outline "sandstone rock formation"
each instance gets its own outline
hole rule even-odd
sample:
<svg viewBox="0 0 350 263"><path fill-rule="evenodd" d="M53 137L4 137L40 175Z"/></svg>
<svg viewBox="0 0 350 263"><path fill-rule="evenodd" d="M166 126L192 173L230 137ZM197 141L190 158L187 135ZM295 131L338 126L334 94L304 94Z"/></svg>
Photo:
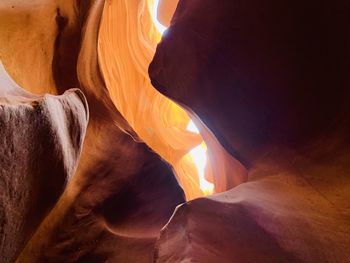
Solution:
<svg viewBox="0 0 350 263"><path fill-rule="evenodd" d="M261 159L249 173L250 181L227 192L191 201L179 207L170 221L163 230L156 246L156 262L201 262L205 263L222 262L276 262L349 262L350 254L350 211L348 203L349 197L348 191L349 185L348 175L350 171L348 149L334 160L321 165L316 161L308 162L302 157L291 154L287 157L295 160L291 164L280 157L280 150L276 151L277 156ZM310 175L315 176L326 185L320 190L310 183ZM339 180L346 185L341 186L326 177L331 175L340 175ZM275 164L276 160L280 161L279 166Z"/></svg>
<svg viewBox="0 0 350 263"><path fill-rule="evenodd" d="M204 195L197 174L192 172L194 167L187 153L198 145L204 140L209 149L215 148L220 149L212 155L208 154L208 163L204 176L206 180L214 185L214 192L226 191L234 186L246 181L246 170L239 162L228 155L209 131L199 135L188 131L186 127L194 116L190 116L190 112L159 93L151 84L148 74L148 67L153 57L156 46L161 37L160 30L154 22L154 10L153 1L140 0L136 1L109 1L104 7L98 38L98 46L99 64L110 98L116 107L143 141L149 145L153 150L164 158L172 167L186 195L186 199L190 200ZM227 173L228 169L236 172Z"/></svg>
<svg viewBox="0 0 350 263"><path fill-rule="evenodd" d="M348 49L350 39L349 8L346 1L340 0L335 3L312 1L303 4L290 1L262 3L255 1L223 1L219 4L210 0L200 0L188 1L184 0L179 2L172 24L159 45L149 70L150 76L155 87L162 93L194 111L216 136L228 151L244 162L249 161L251 149L256 150L272 143L290 144L294 146L310 139L320 130L330 127L334 121L334 115L341 111L347 97L349 81L347 77L349 56Z"/></svg>
<svg viewBox="0 0 350 263"><path fill-rule="evenodd" d="M234 156L247 165L249 182L239 186L228 192L192 201L179 207L157 241L156 262L349 262L350 226L349 200L350 178L349 107L346 101L350 98L348 72L350 59L348 49L350 38L349 7L345 1L322 3L311 1L302 4L294 1L265 2L257 1L242 1L180 0L170 27L158 47L149 70L153 85L162 93L194 111L216 136L223 146Z"/></svg>
<svg viewBox="0 0 350 263"><path fill-rule="evenodd" d="M105 1L95 1L86 9L77 8L72 17L62 14L55 22L67 21L52 43L56 43L52 68L57 69L61 62L65 71L53 70L55 85L55 93L60 93L72 85L77 85L86 95L90 112L90 118L82 154L77 171L70 181L60 199L26 245L16 262L99 262L107 260L145 262L151 262L153 257L154 242L161 228L167 221L176 206L184 201L183 192L176 181L171 168L144 144L116 109L110 98L98 66L97 47L97 36L103 8ZM65 32L74 32L73 37L83 35L77 52L70 51L70 60L67 62L64 57L71 47L69 38L61 41L56 39L63 36ZM13 68L21 71L21 78L29 77L29 71L17 66ZM75 24L77 16L86 18L82 22L85 26L82 32L82 24ZM46 6L50 11L51 5L43 3L42 9ZM64 63L69 63L69 67L65 68ZM10 56L7 52L2 56ZM40 23L46 23L45 19Z"/></svg>
<svg viewBox="0 0 350 263"><path fill-rule="evenodd" d="M350 172L349 77L350 10L346 0L299 3L294 1L222 0L164 0L160 2L158 19L167 26L175 6L179 3L169 29L162 36L155 21L156 0L32 0L5 0L0 3L0 57L7 72L25 91L20 88L0 69L0 132L6 136L1 149L0 200L5 206L0 212L0 252L6 262L209 262L349 262L350 232ZM206 145L208 161L202 179L187 152L200 143ZM207 194L200 187L200 180L205 180L218 193L234 188L227 192L184 202ZM192 119L201 134L189 132L186 126ZM79 162L76 168L88 116L89 120ZM36 172L24 173L21 169L26 165ZM14 163L16 152L21 154Z"/></svg>
<svg viewBox="0 0 350 263"><path fill-rule="evenodd" d="M42 221L56 203L75 171L81 150L88 120L88 111L86 99L80 90L69 90L60 96L47 95L43 96L37 96L25 91L15 84L0 63L0 131L1 135L0 158L1 162L0 177L0 246L1 262L13 262Z"/></svg>

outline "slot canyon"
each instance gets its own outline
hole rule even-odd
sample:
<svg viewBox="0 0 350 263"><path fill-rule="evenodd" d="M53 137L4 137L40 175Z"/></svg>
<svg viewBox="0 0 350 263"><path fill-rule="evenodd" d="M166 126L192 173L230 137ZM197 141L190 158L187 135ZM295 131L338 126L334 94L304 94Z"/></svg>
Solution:
<svg viewBox="0 0 350 263"><path fill-rule="evenodd" d="M264 263L305 262L350 263L350 2L346 0L273 1L238 0L0 0L0 263L98 263L107 262L130 263Z"/></svg>

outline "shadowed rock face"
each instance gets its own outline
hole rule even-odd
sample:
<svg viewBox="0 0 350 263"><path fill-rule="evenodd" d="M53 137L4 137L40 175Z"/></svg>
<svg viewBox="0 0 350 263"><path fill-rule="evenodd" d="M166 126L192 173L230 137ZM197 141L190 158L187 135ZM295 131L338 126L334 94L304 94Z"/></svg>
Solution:
<svg viewBox="0 0 350 263"><path fill-rule="evenodd" d="M224 1L194 0L181 1L171 27L159 47L149 71L154 85L165 94L192 109L217 136L222 144L234 155L251 163L250 181L226 193L198 200L182 205L161 233L154 256L154 246L160 230L169 218L177 205L184 202L183 192L175 180L172 169L143 143L116 109L110 97L98 64L97 37L105 0L85 1L13 1L3 0L0 5L0 39L0 54L9 73L28 90L40 93L62 93L70 87L79 87L86 95L90 112L90 119L77 172L72 176L83 135L74 133L83 129L76 120L86 120L86 104L81 102L80 92L68 92L60 97L36 97L21 91L9 96L8 91L0 102L4 104L6 122L0 119L0 130L6 137L0 155L14 172L1 177L6 193L0 195L10 206L0 210L0 221L6 213L13 221L0 222L1 231L12 234L1 235L1 248L8 262L107 262L231 262L235 259L239 262L347 262L349 241L350 160L348 122L339 113L349 116L344 102L348 81L348 8L343 0L328 5L314 1L300 5L293 2ZM15 163L39 172L38 164L33 168L32 158L43 161L42 175L22 178L18 167L12 167L13 160L5 159L16 150L25 156ZM289 145L298 146L319 134L326 134L297 152L291 150ZM12 202L12 191L21 194L24 201ZM68 133L73 146L68 148L61 131ZM27 182L28 188L12 179L14 174ZM78 118L66 113L79 108L82 112ZM337 123L334 133L325 133L332 123ZM258 155L266 144L269 150L263 157ZM19 130L12 128L20 123L26 128ZM14 21L16 26L9 30L8 21ZM17 142L29 147L13 147ZM40 206L34 205L34 200L40 200ZM50 114L58 109L62 114ZM337 92L328 92L332 86ZM45 147L56 150L49 153Z"/></svg>
<svg viewBox="0 0 350 263"><path fill-rule="evenodd" d="M0 65L0 131L1 135L0 156L1 163L0 176L0 253L2 257L1 262L13 262L23 248L25 244L44 218L52 208L64 190L66 185L75 172L76 167L87 125L88 113L86 100L80 90L70 90L59 96L48 95L41 97L26 92L19 87L9 78L2 65Z"/></svg>
<svg viewBox="0 0 350 263"><path fill-rule="evenodd" d="M272 1L262 3L258 1L222 1L218 3L211 0L181 0L178 6L170 28L158 46L156 54L149 70L150 76L154 85L160 92L192 109L214 133L223 145L233 154L239 153L240 159L249 161L251 148L255 151L268 144L277 143L297 146L304 143L320 131L332 127L335 114L342 110L348 90L349 82L348 73L350 68L348 47L350 43L349 4L345 1L328 2L310 1L306 3L298 3L294 1Z"/></svg>
<svg viewBox="0 0 350 263"><path fill-rule="evenodd" d="M170 27L159 45L149 71L153 84L160 92L193 110L217 137L223 146L233 155L249 164L249 181L227 192L189 202L179 207L157 241L155 257L156 262L300 262L349 262L350 229L349 196L350 180L349 107L346 102L349 98L349 77L350 7L346 1L327 2L311 1L301 4L294 1L244 1L180 0Z"/></svg>
<svg viewBox="0 0 350 263"><path fill-rule="evenodd" d="M348 176L350 172L349 161L349 149L343 150L337 146L338 155L335 159L329 158L321 163L317 160L309 161L306 156L291 153L285 154L286 150L277 149L275 153L260 159L250 171L250 181L224 193L205 198L198 199L180 206L168 224L162 231L156 246L155 262L201 262L205 263L226 262L274 262L349 262L350 228L350 208L348 204L349 196L348 192L350 185ZM333 180L328 176L338 176Z"/></svg>

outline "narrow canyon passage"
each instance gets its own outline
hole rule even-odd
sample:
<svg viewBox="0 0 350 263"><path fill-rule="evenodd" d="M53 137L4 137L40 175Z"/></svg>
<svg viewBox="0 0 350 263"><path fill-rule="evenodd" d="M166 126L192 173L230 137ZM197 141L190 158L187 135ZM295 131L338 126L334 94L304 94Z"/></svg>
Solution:
<svg viewBox="0 0 350 263"><path fill-rule="evenodd" d="M154 55L157 44L166 28L158 19L160 16L164 24L168 24L176 5L175 1L171 1L133 0L131 1L107 1L105 6L100 28L98 45L99 59L103 76L106 82L106 86L113 102L124 117L139 136L144 141L165 160L171 164L179 181L185 192L187 201L209 194L225 191L246 180L244 168L240 163L229 156L216 140L214 136L197 117L194 117L200 128L201 134L186 110L157 91L151 84L148 74L148 67ZM210 145L209 158L207 152L207 145Z"/></svg>
<svg viewBox="0 0 350 263"><path fill-rule="evenodd" d="M0 2L0 187L0 263L7 263L80 263L120 262L133 263L225 263L240 262L255 263L306 262L348 263L350 258L350 109L349 105L350 37L350 7L348 0L299 2L293 1L219 0L4 0Z"/></svg>

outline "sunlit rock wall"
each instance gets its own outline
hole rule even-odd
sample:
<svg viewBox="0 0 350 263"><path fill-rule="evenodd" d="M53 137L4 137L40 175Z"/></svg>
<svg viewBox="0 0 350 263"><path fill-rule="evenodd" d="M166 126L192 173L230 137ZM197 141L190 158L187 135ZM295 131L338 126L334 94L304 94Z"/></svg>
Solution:
<svg viewBox="0 0 350 263"><path fill-rule="evenodd" d="M244 263L259 260L267 262L285 262L346 261L349 257L349 152L348 85L349 37L348 8L345 0L324 6L315 1L302 4L291 2L261 3L257 1L240 1L181 0L171 26L162 39L155 22L155 1L136 0L54 1L39 0L29 1L7 1L0 2L0 56L11 77L30 92L60 94L70 88L80 88L86 96L90 117L82 152L76 173L72 175L75 162L70 153L47 150L43 159L55 154L59 155L51 167L58 166L58 182L41 180L24 189L30 191L41 186L40 194L47 195L45 185L55 184L43 209L25 217L32 198L26 198L19 208L4 210L13 212L13 225L5 225L4 232L13 232L22 221L24 230L5 237L7 242L1 248L9 261L26 262L177 262L192 260L203 262L232 262L232 258ZM164 229L176 206L185 201L182 185L188 200L204 195L195 165L187 153L203 141L209 149L205 175L208 184L213 184L215 192L225 191L246 181L248 168L251 181L228 192L208 198L203 198L181 205ZM24 107L34 114L51 95L23 101L7 94L1 101L8 107ZM175 1L168 6L160 2L158 18L167 26L175 6ZM79 101L79 92L69 92L56 99L69 108L74 107L63 98L72 96ZM60 119L57 129L68 133L79 124L67 125ZM26 141L40 131L32 129L18 139ZM189 132L187 128L191 118L201 134ZM27 148L33 158L42 153L39 149ZM86 122L86 104L79 102L83 112L82 116ZM50 119L55 124L59 115L53 113ZM158 93L154 86L173 101ZM16 181L7 180L8 184L16 185ZM153 58L149 71L153 88L147 70ZM16 132L7 136L18 136Z"/></svg>
<svg viewBox="0 0 350 263"><path fill-rule="evenodd" d="M177 105L159 94L152 86L149 80L147 70L154 53L156 45L161 36L153 22L152 13L153 6L152 1L141 0L122 1L107 1L104 8L99 35L99 60L108 91L114 104L141 138L167 161L174 165L192 148L199 144L201 140L198 135L185 130L190 120L186 112ZM179 178L188 177L180 180L185 187L189 199L201 194L196 182L196 175L187 174L178 168L177 172Z"/></svg>
<svg viewBox="0 0 350 263"><path fill-rule="evenodd" d="M203 141L210 144L208 151L214 148L219 150L209 154L208 163L205 173L205 179L214 185L214 192L225 191L246 180L245 168L225 152L217 142L214 136L202 125L202 136L185 130L190 121L189 112L162 95L151 85L148 74L148 67L154 54L156 46L161 37L156 19L157 15L156 1L136 0L129 1L120 0L118 1L106 1L99 34L98 52L102 73L111 99L118 109L142 140L146 142L152 149L173 166L175 173L189 200L206 194L200 186L200 181L193 161L190 156L186 156L188 152ZM174 11L174 2L171 9L164 9L164 17L169 17L169 12ZM199 125L200 119L195 123Z"/></svg>

